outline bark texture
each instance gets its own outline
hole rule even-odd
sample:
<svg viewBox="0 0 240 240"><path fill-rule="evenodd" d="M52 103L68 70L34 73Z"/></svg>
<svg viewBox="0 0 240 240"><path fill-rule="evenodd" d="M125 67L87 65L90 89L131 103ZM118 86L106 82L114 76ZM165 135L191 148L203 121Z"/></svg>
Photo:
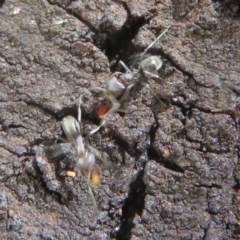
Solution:
<svg viewBox="0 0 240 240"><path fill-rule="evenodd" d="M239 140L240 92L239 69L240 49L240 6L238 1L199 0L164 0L154 1L120 0L116 1L104 0L46 0L16 1L0 1L0 239L104 239L198 240L227 240L240 239L240 144ZM87 187L86 177L78 175L74 178L59 176L59 161L49 161L39 167L36 161L36 153L43 144L62 134L60 120L68 114L77 115L76 100L83 94L83 131L85 136L98 122L91 113L94 106L98 104L97 91L105 86L110 74L116 71L124 71L116 65L120 59L132 70L137 69L141 53L169 25L169 30L147 54L161 57L164 66L158 71L161 81L149 80L149 85L130 98L125 107L126 114L113 114L104 128L89 139L90 144L110 160L107 167L101 166L101 183L93 189L99 208L95 208ZM48 184L50 178L56 178L56 185ZM57 184L61 184L61 191L54 191Z"/></svg>

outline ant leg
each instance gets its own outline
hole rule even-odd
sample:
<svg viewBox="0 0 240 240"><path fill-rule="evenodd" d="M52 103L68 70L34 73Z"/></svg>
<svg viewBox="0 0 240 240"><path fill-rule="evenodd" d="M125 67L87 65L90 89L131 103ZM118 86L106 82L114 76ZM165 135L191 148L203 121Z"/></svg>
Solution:
<svg viewBox="0 0 240 240"><path fill-rule="evenodd" d="M110 95L109 98L110 102L111 100L112 105L111 109L108 111L107 116L108 116L113 113L117 111L120 107L121 105L119 101L114 97Z"/></svg>
<svg viewBox="0 0 240 240"><path fill-rule="evenodd" d="M120 60L119 63L125 70L127 73L132 73L132 71L128 68L124 62Z"/></svg>
<svg viewBox="0 0 240 240"><path fill-rule="evenodd" d="M143 71L144 74L149 77L154 79L159 80L159 79L162 80L159 76L153 73L147 71Z"/></svg>
<svg viewBox="0 0 240 240"><path fill-rule="evenodd" d="M98 208L98 207L94 194L90 185L89 184L88 182L88 188L89 194L90 194L93 201L93 203L96 208L97 210Z"/></svg>
<svg viewBox="0 0 240 240"><path fill-rule="evenodd" d="M157 98L156 99L160 102L160 100L156 94L155 94L153 90L148 83L147 85L146 83L146 86L150 91L153 96Z"/></svg>
<svg viewBox="0 0 240 240"><path fill-rule="evenodd" d="M100 128L104 126L106 123L105 119L102 119L99 126L92 130L90 132L87 136L87 138L95 133L100 130Z"/></svg>
<svg viewBox="0 0 240 240"><path fill-rule="evenodd" d="M130 91L131 91L135 84L136 83L131 83L133 84L129 84L126 88L124 92L124 93L120 99L121 100L117 103L122 102L123 102L127 100L130 95ZM120 108L120 103L118 107L117 109Z"/></svg>
<svg viewBox="0 0 240 240"><path fill-rule="evenodd" d="M90 145L87 145L87 147L91 153L93 153L97 158L101 159L102 157L100 152L95 148Z"/></svg>
<svg viewBox="0 0 240 240"><path fill-rule="evenodd" d="M142 54L142 57L146 54L148 50L154 46L165 33L169 30L170 26L168 26L155 40L151 43L149 45L144 51Z"/></svg>
<svg viewBox="0 0 240 240"><path fill-rule="evenodd" d="M99 159L97 160L101 162L101 165L104 165L106 167L110 166L111 162L110 164L110 160L108 154L104 152L102 153L101 153L95 148L89 145L87 147L91 153L92 153Z"/></svg>
<svg viewBox="0 0 240 240"><path fill-rule="evenodd" d="M64 143L70 142L68 140L60 136L54 135L54 144L57 144L58 141L60 141Z"/></svg>
<svg viewBox="0 0 240 240"><path fill-rule="evenodd" d="M157 101L165 107L166 107L166 105L156 94L150 86L149 84L146 84L146 87L148 87L151 93L156 99Z"/></svg>
<svg viewBox="0 0 240 240"><path fill-rule="evenodd" d="M94 206L97 208L98 208L98 206L93 192L91 187L90 182L91 174L93 173L95 165L94 167L93 165L95 164L95 160L94 159L94 164L90 164L89 168L88 168L87 183L89 193L93 201Z"/></svg>
<svg viewBox="0 0 240 240"><path fill-rule="evenodd" d="M82 100L82 96L80 96L78 102L78 119L77 119L80 126L81 124L81 117L82 119L81 112L81 108Z"/></svg>

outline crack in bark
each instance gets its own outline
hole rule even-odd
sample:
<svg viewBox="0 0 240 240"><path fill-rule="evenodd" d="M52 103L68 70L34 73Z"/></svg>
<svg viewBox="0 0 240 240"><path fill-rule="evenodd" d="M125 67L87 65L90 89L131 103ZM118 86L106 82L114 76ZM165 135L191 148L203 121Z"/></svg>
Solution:
<svg viewBox="0 0 240 240"><path fill-rule="evenodd" d="M13 154L18 156L19 157L20 157L27 154L27 151L25 147L16 146L15 144L7 143L4 142L4 141L0 139L0 147L4 148L5 149Z"/></svg>
<svg viewBox="0 0 240 240"><path fill-rule="evenodd" d="M117 240L130 240L131 238L131 231L134 227L134 223L133 222L136 214L141 215L144 208L145 202L146 191L146 186L143 180L144 174L144 168L137 173L136 179L130 184L130 187L127 198L125 200L123 205L122 210L121 222L120 227L115 236Z"/></svg>
<svg viewBox="0 0 240 240"><path fill-rule="evenodd" d="M159 126L157 118L158 117L154 114L155 121L156 121L152 126L149 133L150 135L150 146L147 150L148 159L149 159L153 160L162 165L166 168L176 172L184 173L185 170L183 168L172 162L158 153L154 147L153 145L155 140L155 136L158 128Z"/></svg>
<svg viewBox="0 0 240 240"><path fill-rule="evenodd" d="M44 105L42 101L35 101L31 99L32 100L23 100L23 103L24 101L27 105L32 106L38 108L42 110L46 113L49 114L55 118L55 119L59 120L61 119L61 115L60 117L58 112L57 112L52 108L51 107L51 106Z"/></svg>
<svg viewBox="0 0 240 240"><path fill-rule="evenodd" d="M84 23L88 28L89 26L89 29L95 33L99 32L98 31L91 23L87 21L78 14L74 12L74 9L68 9L68 6L64 7L63 5L56 3L52 3L52 1L51 0L47 0L48 3L53 6L57 6L65 11L70 15L74 17L79 20L79 21ZM71 4L71 1L70 2Z"/></svg>

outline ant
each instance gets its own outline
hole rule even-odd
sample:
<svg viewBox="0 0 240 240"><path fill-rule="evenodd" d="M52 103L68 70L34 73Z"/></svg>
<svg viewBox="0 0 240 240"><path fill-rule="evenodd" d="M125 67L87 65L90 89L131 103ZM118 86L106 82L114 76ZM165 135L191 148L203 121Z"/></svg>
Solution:
<svg viewBox="0 0 240 240"><path fill-rule="evenodd" d="M93 200L95 207L97 204L94 195L92 191L91 185L98 185L100 180L100 170L96 162L96 157L101 158L101 154L94 148L88 144L85 140L82 135L81 110L82 99L80 95L78 106L78 115L77 119L70 115L63 118L61 122L62 128L66 138L56 137L59 140L63 142L54 144L56 145L51 146L51 150L48 149L51 154L50 158L55 158L59 156L63 153L67 156L68 153L71 157L71 162L70 162L72 170L66 170L65 175L69 177L74 177L79 169L81 173L87 173L87 183L89 192ZM36 162L39 168L43 175L43 179L47 186L49 190L53 191L60 192L60 182L57 180L56 175L51 166L42 155L38 153L36 156Z"/></svg>
<svg viewBox="0 0 240 240"><path fill-rule="evenodd" d="M125 102L129 99L130 95L133 95L140 91L146 84L148 77L159 79L159 77L156 72L161 68L163 63L161 59L156 56L151 56L144 59L143 58L146 54L148 50L154 46L159 40L168 30L170 26L162 32L144 51L141 55L141 60L139 65L139 69L135 72L133 72L121 61L119 61L120 65L125 69L125 73L118 72L114 72L109 78L106 85L105 89L101 89L104 94L105 98L111 102L110 106L108 105L100 105L95 111L98 117L102 119L98 127L90 131L89 135L96 133L99 129L105 125L107 121L107 117L116 112L123 111L120 109L124 102Z"/></svg>

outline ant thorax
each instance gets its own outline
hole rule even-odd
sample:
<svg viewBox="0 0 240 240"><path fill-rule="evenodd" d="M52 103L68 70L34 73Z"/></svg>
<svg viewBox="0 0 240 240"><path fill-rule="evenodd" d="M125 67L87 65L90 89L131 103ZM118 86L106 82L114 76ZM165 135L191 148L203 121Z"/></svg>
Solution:
<svg viewBox="0 0 240 240"><path fill-rule="evenodd" d="M107 82L106 89L106 94L114 97L119 100L123 96L126 89L131 83L132 85L134 75L132 74L134 73L130 73L114 72L109 78Z"/></svg>

